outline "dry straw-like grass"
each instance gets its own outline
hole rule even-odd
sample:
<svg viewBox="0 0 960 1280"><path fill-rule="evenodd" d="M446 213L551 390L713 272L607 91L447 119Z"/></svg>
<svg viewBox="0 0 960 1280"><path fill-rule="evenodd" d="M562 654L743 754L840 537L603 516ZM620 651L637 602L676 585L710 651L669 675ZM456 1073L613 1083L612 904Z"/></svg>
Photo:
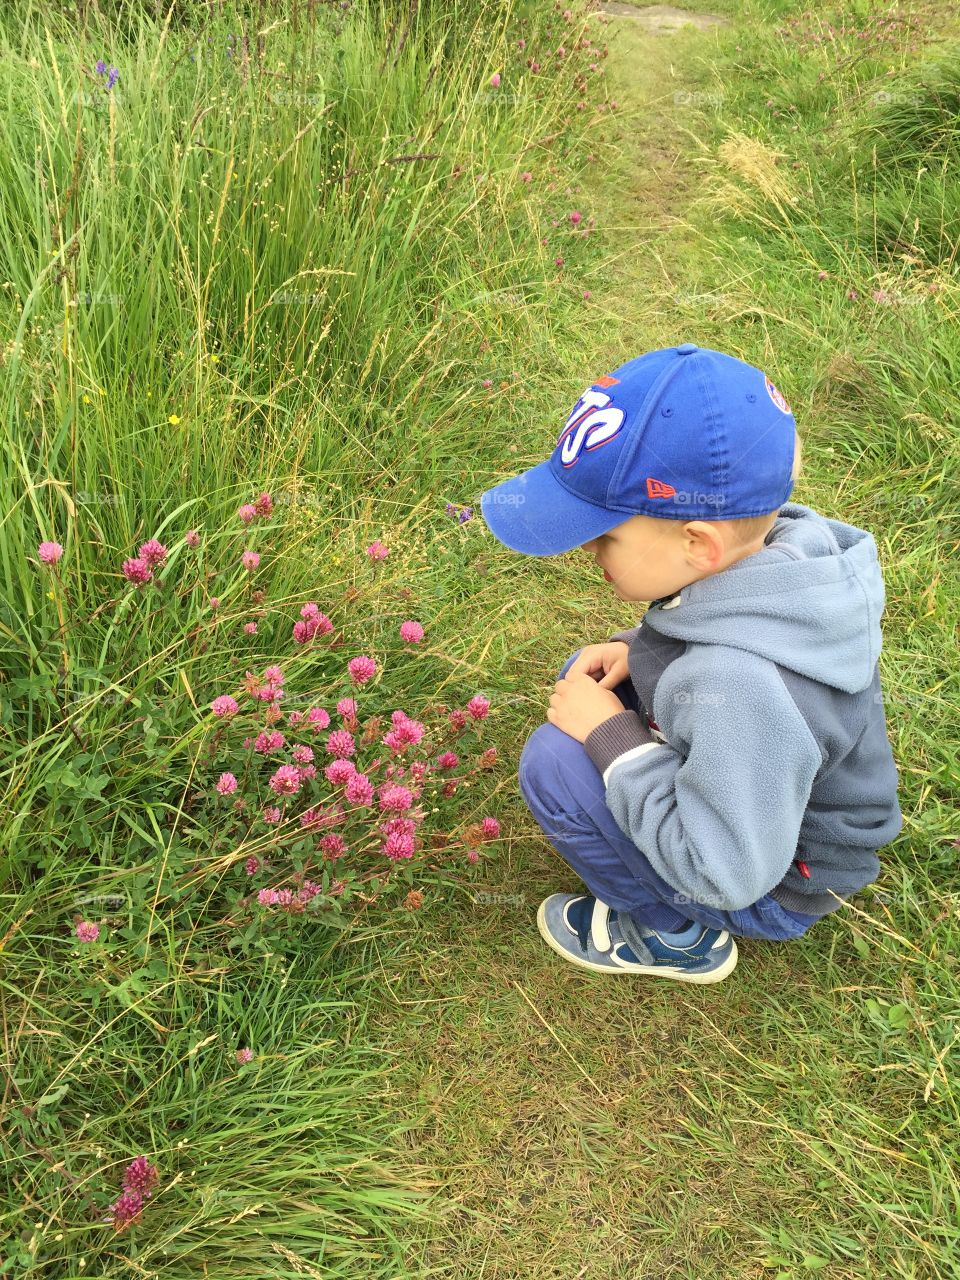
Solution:
<svg viewBox="0 0 960 1280"><path fill-rule="evenodd" d="M714 160L715 170L707 201L716 211L756 217L772 204L783 218L787 216L787 208L797 201L798 197L778 164L785 158L783 153L748 135L732 130L719 145Z"/></svg>

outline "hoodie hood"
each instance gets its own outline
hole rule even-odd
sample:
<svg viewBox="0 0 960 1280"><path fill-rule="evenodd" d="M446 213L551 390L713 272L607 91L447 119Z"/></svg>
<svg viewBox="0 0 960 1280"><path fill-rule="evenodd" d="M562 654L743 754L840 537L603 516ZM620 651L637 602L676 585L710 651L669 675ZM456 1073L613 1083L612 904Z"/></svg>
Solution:
<svg viewBox="0 0 960 1280"><path fill-rule="evenodd" d="M803 504L785 503L760 550L720 572L690 584L670 598L651 605L642 622L663 634L697 644L719 644L755 653L797 673L851 694L870 685L882 646L880 620L884 606L884 585L874 537L867 531L823 516Z"/></svg>

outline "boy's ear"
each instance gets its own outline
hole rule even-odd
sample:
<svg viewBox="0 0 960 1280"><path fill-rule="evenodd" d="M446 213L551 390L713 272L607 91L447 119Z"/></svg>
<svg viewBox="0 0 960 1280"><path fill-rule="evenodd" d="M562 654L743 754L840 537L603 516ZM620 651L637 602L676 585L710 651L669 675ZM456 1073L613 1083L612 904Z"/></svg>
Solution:
<svg viewBox="0 0 960 1280"><path fill-rule="evenodd" d="M727 546L722 532L711 522L698 520L687 522L683 527L683 548L688 557L693 559L698 569L711 569L721 561L727 550Z"/></svg>

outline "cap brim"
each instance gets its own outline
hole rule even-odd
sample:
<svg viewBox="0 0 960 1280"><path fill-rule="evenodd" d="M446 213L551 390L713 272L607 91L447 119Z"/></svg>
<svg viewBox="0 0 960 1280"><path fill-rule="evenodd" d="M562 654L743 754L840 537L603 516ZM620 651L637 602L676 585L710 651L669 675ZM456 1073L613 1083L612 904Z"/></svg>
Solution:
<svg viewBox="0 0 960 1280"><path fill-rule="evenodd" d="M620 513L599 507L572 494L557 482L548 459L525 472L483 492L480 498L481 513L488 527L497 539L510 549L527 555L542 556L559 554L575 548L630 519L629 513Z"/></svg>

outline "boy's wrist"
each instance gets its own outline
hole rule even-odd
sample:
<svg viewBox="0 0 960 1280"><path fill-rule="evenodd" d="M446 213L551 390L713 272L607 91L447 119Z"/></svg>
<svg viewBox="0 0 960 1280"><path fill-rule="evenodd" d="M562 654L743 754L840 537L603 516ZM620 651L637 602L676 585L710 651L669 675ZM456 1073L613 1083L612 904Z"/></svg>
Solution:
<svg viewBox="0 0 960 1280"><path fill-rule="evenodd" d="M616 758L630 750L656 741L639 712L628 709L610 716L594 728L584 741L584 747L594 764L602 774Z"/></svg>
<svg viewBox="0 0 960 1280"><path fill-rule="evenodd" d="M636 626L616 633L608 638L607 643L619 642L624 644L629 648L640 627Z"/></svg>

